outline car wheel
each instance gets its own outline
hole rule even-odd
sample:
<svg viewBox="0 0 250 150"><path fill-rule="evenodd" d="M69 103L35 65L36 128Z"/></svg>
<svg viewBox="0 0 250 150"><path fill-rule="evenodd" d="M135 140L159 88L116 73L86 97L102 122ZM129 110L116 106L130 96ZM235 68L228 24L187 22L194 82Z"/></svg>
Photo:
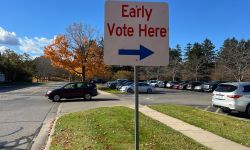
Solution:
<svg viewBox="0 0 250 150"><path fill-rule="evenodd" d="M86 93L84 96L84 99L87 100L91 100L92 99L92 95L90 93Z"/></svg>
<svg viewBox="0 0 250 150"><path fill-rule="evenodd" d="M133 90L129 88L127 91L127 93L133 93Z"/></svg>
<svg viewBox="0 0 250 150"><path fill-rule="evenodd" d="M155 87L159 87L156 83Z"/></svg>
<svg viewBox="0 0 250 150"><path fill-rule="evenodd" d="M250 104L249 104L246 109L246 112L245 112L248 117L250 117Z"/></svg>
<svg viewBox="0 0 250 150"><path fill-rule="evenodd" d="M222 112L226 113L230 113L232 111L230 109L226 108L221 108Z"/></svg>
<svg viewBox="0 0 250 150"><path fill-rule="evenodd" d="M60 101L61 97L58 95L54 95L53 97L53 101L56 102Z"/></svg>
<svg viewBox="0 0 250 150"><path fill-rule="evenodd" d="M147 93L152 93L152 89L147 89Z"/></svg>

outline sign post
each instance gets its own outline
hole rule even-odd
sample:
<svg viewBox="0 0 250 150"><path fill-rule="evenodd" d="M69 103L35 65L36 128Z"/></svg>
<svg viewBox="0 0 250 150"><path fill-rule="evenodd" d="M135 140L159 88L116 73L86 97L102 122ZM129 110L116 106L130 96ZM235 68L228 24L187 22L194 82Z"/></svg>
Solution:
<svg viewBox="0 0 250 150"><path fill-rule="evenodd" d="M139 150L139 102L138 87L138 66L134 66L134 87L135 85L134 89L135 103L135 119L134 117L135 121L134 119L135 125L135 132L134 130L135 136L135 150Z"/></svg>
<svg viewBox="0 0 250 150"><path fill-rule="evenodd" d="M159 2L139 2L117 1L106 1L105 3L104 42L104 63L109 65L113 65L134 66L134 76L135 110L135 149L139 150L139 106L138 83L138 66L164 66L168 65L169 61L169 38L168 15L168 7L167 3Z"/></svg>

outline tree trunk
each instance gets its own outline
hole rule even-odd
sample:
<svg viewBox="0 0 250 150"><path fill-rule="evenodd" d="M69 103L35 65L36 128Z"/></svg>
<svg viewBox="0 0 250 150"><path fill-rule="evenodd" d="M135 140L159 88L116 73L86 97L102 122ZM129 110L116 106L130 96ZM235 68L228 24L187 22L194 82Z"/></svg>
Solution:
<svg viewBox="0 0 250 150"><path fill-rule="evenodd" d="M85 65L83 65L82 68L82 81L85 81Z"/></svg>
<svg viewBox="0 0 250 150"><path fill-rule="evenodd" d="M175 79L175 72L173 68L172 75L172 80L174 83Z"/></svg>

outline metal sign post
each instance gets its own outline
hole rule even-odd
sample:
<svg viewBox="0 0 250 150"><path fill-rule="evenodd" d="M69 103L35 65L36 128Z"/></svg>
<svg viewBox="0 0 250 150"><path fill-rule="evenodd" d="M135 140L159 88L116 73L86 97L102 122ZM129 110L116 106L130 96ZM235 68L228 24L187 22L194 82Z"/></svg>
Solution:
<svg viewBox="0 0 250 150"><path fill-rule="evenodd" d="M134 88L135 104L135 123L134 121L135 125L135 132L134 130L135 134L135 150L139 150L139 102L138 87L138 66L134 66Z"/></svg>
<svg viewBox="0 0 250 150"><path fill-rule="evenodd" d="M134 116L135 124L135 150L139 150L139 111L138 78L138 66L164 66L168 65L169 57L169 27L168 23L169 19L168 14L168 4L164 2L133 2L118 0L106 0L105 3L104 42L104 64L111 65L134 66L134 85L135 107L135 118Z"/></svg>

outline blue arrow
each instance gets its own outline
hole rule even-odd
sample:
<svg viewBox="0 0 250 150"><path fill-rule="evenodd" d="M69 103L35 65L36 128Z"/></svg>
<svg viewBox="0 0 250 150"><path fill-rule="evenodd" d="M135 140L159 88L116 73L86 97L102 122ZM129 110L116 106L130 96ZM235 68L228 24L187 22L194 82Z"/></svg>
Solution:
<svg viewBox="0 0 250 150"><path fill-rule="evenodd" d="M142 45L140 45L140 49L139 50L133 49L119 49L118 54L121 55L138 55L140 56L140 60L142 60L147 57L153 54L154 52L147 48Z"/></svg>

